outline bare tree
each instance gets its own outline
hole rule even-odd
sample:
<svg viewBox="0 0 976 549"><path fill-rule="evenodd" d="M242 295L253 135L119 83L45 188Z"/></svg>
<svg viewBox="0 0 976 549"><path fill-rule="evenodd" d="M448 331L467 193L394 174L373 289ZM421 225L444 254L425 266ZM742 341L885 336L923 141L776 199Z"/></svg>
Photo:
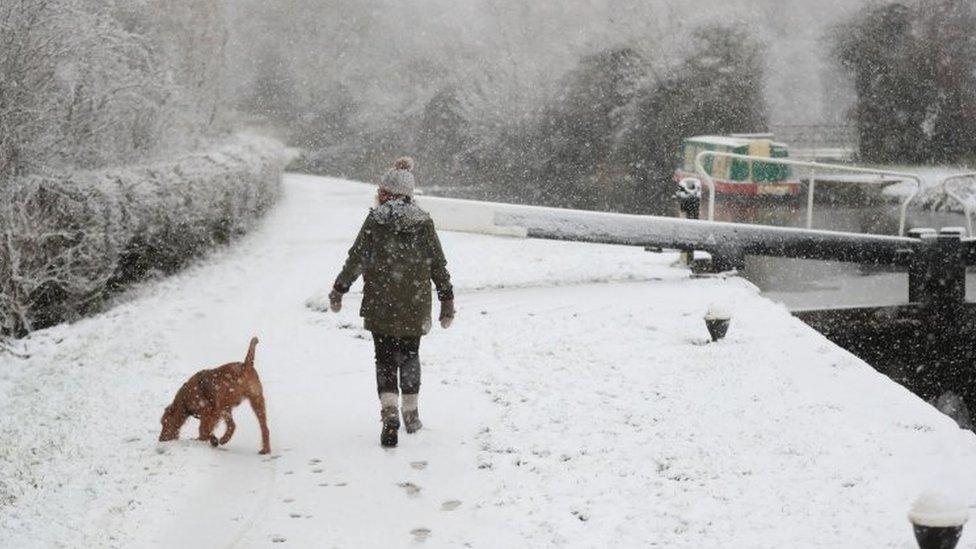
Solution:
<svg viewBox="0 0 976 549"><path fill-rule="evenodd" d="M22 173L38 159L38 150L51 148L56 139L51 130L57 117L59 88L57 76L57 67L71 56L70 46L62 40L68 29L64 25L66 16L72 9L52 0L12 0L0 4L0 181L6 176Z"/></svg>
<svg viewBox="0 0 976 549"><path fill-rule="evenodd" d="M222 72L226 31L223 0L160 2L105 0L11 0L0 3L0 178L62 168L91 168L135 162L154 155L163 147L174 148L212 131L221 105Z"/></svg>

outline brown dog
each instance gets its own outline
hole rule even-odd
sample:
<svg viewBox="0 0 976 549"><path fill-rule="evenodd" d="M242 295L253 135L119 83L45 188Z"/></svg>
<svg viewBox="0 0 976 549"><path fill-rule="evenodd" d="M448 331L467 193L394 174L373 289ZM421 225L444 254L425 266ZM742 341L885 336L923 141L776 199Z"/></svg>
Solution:
<svg viewBox="0 0 976 549"><path fill-rule="evenodd" d="M230 411L247 398L260 424L262 443L260 454L270 453L269 431L267 424L262 386L254 365L255 348L259 340L253 336L244 362L229 363L214 369L202 370L195 374L180 388L171 404L167 406L161 419L162 429L159 442L178 439L180 429L190 415L200 420L198 440L209 440L212 446L227 444L236 428ZM221 418L226 424L225 434L218 440L213 432Z"/></svg>

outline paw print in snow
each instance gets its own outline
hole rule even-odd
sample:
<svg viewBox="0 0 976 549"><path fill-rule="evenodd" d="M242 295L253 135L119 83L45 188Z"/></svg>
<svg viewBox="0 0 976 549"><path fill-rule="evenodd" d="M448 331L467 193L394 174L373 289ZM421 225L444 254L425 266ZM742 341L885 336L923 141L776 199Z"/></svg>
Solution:
<svg viewBox="0 0 976 549"><path fill-rule="evenodd" d="M461 506L462 502L458 500L449 500L442 503L441 508L444 511L451 511L455 510Z"/></svg>

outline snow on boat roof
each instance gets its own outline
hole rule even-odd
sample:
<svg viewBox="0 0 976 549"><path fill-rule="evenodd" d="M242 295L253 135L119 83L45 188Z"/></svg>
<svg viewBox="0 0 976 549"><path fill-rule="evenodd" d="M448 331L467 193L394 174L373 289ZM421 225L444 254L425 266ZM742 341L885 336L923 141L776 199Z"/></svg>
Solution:
<svg viewBox="0 0 976 549"><path fill-rule="evenodd" d="M701 142L730 147L736 147L747 146L752 142L767 139L758 137L752 138L748 138L740 136L703 135L705 136L695 136L684 139L687 142ZM784 143L773 141L771 144L782 147L788 147Z"/></svg>

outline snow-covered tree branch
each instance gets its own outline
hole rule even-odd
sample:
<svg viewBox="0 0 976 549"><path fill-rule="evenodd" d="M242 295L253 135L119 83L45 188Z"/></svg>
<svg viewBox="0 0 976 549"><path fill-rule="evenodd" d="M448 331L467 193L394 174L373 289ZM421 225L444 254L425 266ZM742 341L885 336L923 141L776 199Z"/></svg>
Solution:
<svg viewBox="0 0 976 549"><path fill-rule="evenodd" d="M172 2L162 3L82 0L13 0L0 3L0 185L6 176L74 168L90 169L135 162L194 143L199 136L209 136L218 125L225 30L222 2Z"/></svg>

